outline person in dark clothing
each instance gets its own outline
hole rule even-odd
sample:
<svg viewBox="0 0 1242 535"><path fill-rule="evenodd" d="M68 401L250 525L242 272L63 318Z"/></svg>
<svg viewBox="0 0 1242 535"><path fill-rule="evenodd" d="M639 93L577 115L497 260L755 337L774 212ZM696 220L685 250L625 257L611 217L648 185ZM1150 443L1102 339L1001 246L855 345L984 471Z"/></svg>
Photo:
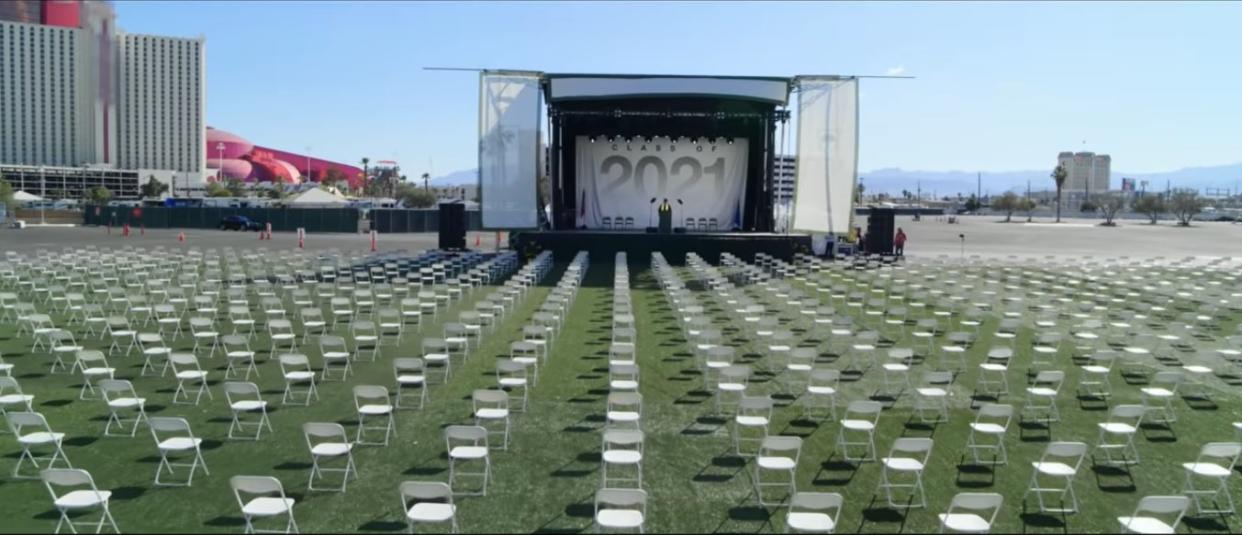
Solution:
<svg viewBox="0 0 1242 535"><path fill-rule="evenodd" d="M904 256L904 246L908 237L900 227L897 230L894 240L894 253L898 256Z"/></svg>

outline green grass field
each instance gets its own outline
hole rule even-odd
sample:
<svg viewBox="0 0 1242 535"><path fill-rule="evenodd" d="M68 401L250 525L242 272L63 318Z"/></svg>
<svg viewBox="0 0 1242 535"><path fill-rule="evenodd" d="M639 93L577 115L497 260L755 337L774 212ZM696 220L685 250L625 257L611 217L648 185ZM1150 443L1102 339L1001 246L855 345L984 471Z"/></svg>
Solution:
<svg viewBox="0 0 1242 535"><path fill-rule="evenodd" d="M14 325L0 325L0 353L55 430L67 433L65 449L74 466L90 471L100 488L113 490L112 512L122 532L240 531L244 523L227 482L235 474L276 476L297 502L294 513L303 532L392 532L406 529L397 487L404 480L447 480L443 426L471 422L469 392L494 385L494 358L504 355L564 269L560 266L470 354L446 386L434 386L425 409L398 411L396 436L387 447L364 446L354 450L360 477L343 493L306 491L310 458L300 427L307 421L341 422L352 436L356 424L351 384L394 385L390 358L418 355L420 333L409 329L400 347L384 347L378 362L355 362L353 378L320 384L321 399L309 407L278 405L284 384L277 363L262 352L258 382L269 404L274 432L255 442L226 439L230 416L222 391L224 358L202 359L212 371L214 398L196 406L171 404L174 378L140 377L141 356L114 356L109 362L147 398L149 415L186 417L201 438L210 475L197 474L191 488L154 487L153 479L159 456L145 427L134 438L102 437L107 411L102 400L78 400L79 376L48 374L49 356L31 353L29 337L15 337ZM1193 460L1203 442L1234 440L1231 422L1242 420L1242 404L1230 377L1208 379L1215 404L1177 399L1177 423L1144 428L1136 439L1143 462L1126 470L1084 464L1075 482L1082 510L1074 515L1040 515L1022 501L1034 461L1050 439L1096 443L1096 424L1108 415L1102 404L1079 400L1073 395L1079 372L1066 348L1059 357L1068 376L1058 402L1063 420L1048 427L1013 423L1006 438L1011 462L992 470L963 465L977 365L992 344L998 315L991 313L968 357L968 370L954 379L950 422L930 427L914 423L908 394L882 414L876 440L881 457L898 436L932 437L936 444L924 477L929 507L905 512L888 509L878 488L879 464L847 465L835 451L837 422L803 420L796 396L782 394L774 377L759 373L752 382L752 394L772 393L779 403L771 433L802 436L804 442L797 474L798 490L841 492L845 497L840 532L935 532L937 517L957 492L999 492L1006 500L994 532L1117 532L1116 516L1129 514L1141 495L1180 493L1184 481L1180 463ZM464 532L575 532L592 530L593 493L600 487L599 470L611 321L612 259L598 259L589 270L531 398L528 412L515 416L509 450L492 452L493 478L486 497L458 497L458 523ZM759 507L753 494L751 461L734 455L728 419L717 415L673 314L647 266L632 265L645 435L644 486L649 494L648 532L754 532L783 530L784 509ZM20 450L11 434L1 435L0 532L47 532L55 526L57 515L41 482L8 477ZM1033 332L1025 327L1017 339L1007 402L1021 408ZM878 364L842 381L841 404L870 397L882 382ZM477 290L421 327L421 332L440 337L441 323L486 294ZM1182 530L1225 531L1238 528L1232 518L1188 517ZM1111 404L1139 402L1139 385L1127 383L1114 372ZM728 332L756 366L764 359L742 331ZM1221 319L1212 335L1219 343L1239 323L1236 314ZM827 349L827 334L798 330L801 343ZM824 350L819 360L821 366L838 365L837 357ZM911 372L916 379L937 360L929 359ZM105 349L108 343L92 338L85 346ZM193 342L185 335L174 345L187 349ZM1238 495L1240 478L1234 476L1230 488ZM267 340L259 336L253 346L266 349ZM317 365L318 349L304 349ZM912 346L912 341L899 337L891 343ZM725 312L708 307L724 324Z"/></svg>

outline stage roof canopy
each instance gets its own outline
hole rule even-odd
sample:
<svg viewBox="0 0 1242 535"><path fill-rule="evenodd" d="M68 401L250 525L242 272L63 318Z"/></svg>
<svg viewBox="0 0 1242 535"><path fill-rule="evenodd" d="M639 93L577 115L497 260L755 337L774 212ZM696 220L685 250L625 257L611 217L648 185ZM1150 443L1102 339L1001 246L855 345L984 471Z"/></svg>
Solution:
<svg viewBox="0 0 1242 535"><path fill-rule="evenodd" d="M786 106L792 79L779 77L657 75L577 74L544 74L546 97L549 102L582 100L659 97L712 97L750 100Z"/></svg>

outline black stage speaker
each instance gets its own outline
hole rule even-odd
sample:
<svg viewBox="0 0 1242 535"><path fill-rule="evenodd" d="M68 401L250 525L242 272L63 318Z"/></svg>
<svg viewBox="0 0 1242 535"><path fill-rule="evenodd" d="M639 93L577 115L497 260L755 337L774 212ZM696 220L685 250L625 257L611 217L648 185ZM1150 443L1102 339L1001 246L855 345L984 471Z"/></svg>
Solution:
<svg viewBox="0 0 1242 535"><path fill-rule="evenodd" d="M439 248L443 250L464 250L466 246L466 227L465 206L461 203L441 203L439 207Z"/></svg>
<svg viewBox="0 0 1242 535"><path fill-rule="evenodd" d="M868 227L866 233L866 252L874 254L892 254L895 229L895 210L890 208L885 209L871 208L868 218Z"/></svg>

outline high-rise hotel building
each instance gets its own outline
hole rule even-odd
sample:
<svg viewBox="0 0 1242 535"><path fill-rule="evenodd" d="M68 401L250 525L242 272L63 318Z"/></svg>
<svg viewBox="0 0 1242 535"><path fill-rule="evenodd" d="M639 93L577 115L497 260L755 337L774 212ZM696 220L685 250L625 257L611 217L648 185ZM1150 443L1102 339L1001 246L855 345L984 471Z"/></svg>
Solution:
<svg viewBox="0 0 1242 535"><path fill-rule="evenodd" d="M101 0L0 0L0 177L16 182L15 189L27 189L35 168L42 175L83 176L85 169L138 171L143 180L150 176L183 184L201 182L205 174L205 40L129 34L117 29L112 4Z"/></svg>

